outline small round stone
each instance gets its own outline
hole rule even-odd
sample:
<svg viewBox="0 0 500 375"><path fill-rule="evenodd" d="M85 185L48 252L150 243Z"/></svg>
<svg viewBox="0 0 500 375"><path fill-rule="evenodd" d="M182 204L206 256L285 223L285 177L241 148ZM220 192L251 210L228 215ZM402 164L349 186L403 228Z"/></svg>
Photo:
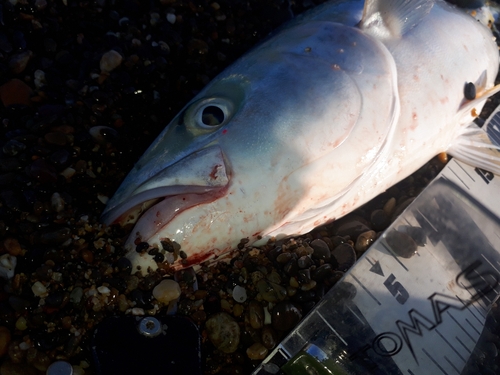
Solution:
<svg viewBox="0 0 500 375"><path fill-rule="evenodd" d="M296 306L286 300L275 305L271 313L272 321L272 327L277 330L286 332L295 327L297 323L301 320L302 316L301 312Z"/></svg>
<svg viewBox="0 0 500 375"><path fill-rule="evenodd" d="M312 241L310 245L315 250L312 254L312 258L315 259L328 261L331 257L331 253L329 248L325 241L318 239Z"/></svg>
<svg viewBox="0 0 500 375"><path fill-rule="evenodd" d="M377 209L379 210L375 210L371 213L370 220L374 230L380 231L386 229L387 227L390 223L390 216L382 209Z"/></svg>
<svg viewBox="0 0 500 375"><path fill-rule="evenodd" d="M249 347L246 351L248 357L252 360L260 360L264 359L267 355L268 354L268 350L263 344L259 343L254 343L253 345Z"/></svg>
<svg viewBox="0 0 500 375"><path fill-rule="evenodd" d="M46 287L39 281L38 281L34 283L32 287L33 294L36 296L40 296L46 293L47 291Z"/></svg>
<svg viewBox="0 0 500 375"><path fill-rule="evenodd" d="M242 303L246 301L247 297L247 293L245 288L241 286L237 285L233 288L232 294L233 298L236 302Z"/></svg>
<svg viewBox="0 0 500 375"><path fill-rule="evenodd" d="M11 339L11 335L10 331L7 327L3 326L0 326L0 358L2 358L7 352Z"/></svg>
<svg viewBox="0 0 500 375"><path fill-rule="evenodd" d="M104 53L100 61L100 66L101 72L106 73L108 73L112 71L121 65L123 59L121 55L117 52L115 50L111 50L105 53Z"/></svg>
<svg viewBox="0 0 500 375"><path fill-rule="evenodd" d="M359 235L356 241L355 248L355 250L359 252L363 252L367 250L369 246L373 243L376 238L377 235L375 231L371 230L370 230Z"/></svg>
<svg viewBox="0 0 500 375"><path fill-rule="evenodd" d="M385 239L391 250L398 256L405 258L410 258L417 253L418 246L411 236L405 233L393 230L386 234Z"/></svg>
<svg viewBox="0 0 500 375"><path fill-rule="evenodd" d="M258 301L253 300L249 302L248 311L249 316L248 316L250 324L254 329L259 329L263 327L264 323L265 315L263 307Z"/></svg>
<svg viewBox="0 0 500 375"><path fill-rule="evenodd" d="M337 269L344 272L348 270L356 261L356 254L354 248L350 245L346 243L340 245L335 248L332 254L337 261L338 264Z"/></svg>
<svg viewBox="0 0 500 375"><path fill-rule="evenodd" d="M266 325L262 328L261 335L261 340L263 345L267 348L271 350L272 349L278 344L278 336L274 330L270 325Z"/></svg>
<svg viewBox="0 0 500 375"><path fill-rule="evenodd" d="M153 295L158 301L162 303L167 304L176 299L181 295L181 289L178 283L171 279L163 279L153 290Z"/></svg>
<svg viewBox="0 0 500 375"><path fill-rule="evenodd" d="M240 329L238 323L228 314L224 312L220 312L215 314L208 318L205 324L206 330L207 328L208 337L214 346L221 351L228 354L235 352L239 344L240 338Z"/></svg>
<svg viewBox="0 0 500 375"><path fill-rule="evenodd" d="M46 375L73 375L73 368L70 363L69 363L65 361L56 361L51 364L47 369Z"/></svg>
<svg viewBox="0 0 500 375"><path fill-rule="evenodd" d="M22 249L20 245L18 240L14 238L9 238L5 239L3 244L5 248L10 255L15 256L21 255L22 251Z"/></svg>

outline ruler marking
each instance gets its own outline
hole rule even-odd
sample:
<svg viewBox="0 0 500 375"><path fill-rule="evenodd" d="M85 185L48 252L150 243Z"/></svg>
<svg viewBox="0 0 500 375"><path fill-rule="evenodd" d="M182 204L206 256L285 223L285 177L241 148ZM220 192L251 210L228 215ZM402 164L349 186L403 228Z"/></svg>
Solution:
<svg viewBox="0 0 500 375"><path fill-rule="evenodd" d="M363 325L363 326L366 325L365 323L359 315L348 306L347 307L350 311Z"/></svg>
<svg viewBox="0 0 500 375"><path fill-rule="evenodd" d="M500 271L487 259L485 255L481 253L481 255L492 268L499 274L500 274Z"/></svg>
<svg viewBox="0 0 500 375"><path fill-rule="evenodd" d="M486 314L485 316L487 310L486 307L481 304L480 300L476 300L472 305L473 305L483 318L485 318ZM460 297L456 295L456 298L466 306L469 308L466 303L464 303L462 299ZM468 288L467 290L466 288L462 282L461 284L467 291L472 297L473 295ZM477 305L479 305L484 312L484 313L480 311Z"/></svg>
<svg viewBox="0 0 500 375"><path fill-rule="evenodd" d="M455 162L455 164L459 166L466 175L474 182L475 182L474 178L470 175L466 169L460 164Z"/></svg>
<svg viewBox="0 0 500 375"><path fill-rule="evenodd" d="M290 353L285 348L281 343L277 350L281 355L282 353L283 357L290 359L292 357Z"/></svg>
<svg viewBox="0 0 500 375"><path fill-rule="evenodd" d="M451 345L451 344L441 333L437 328L436 331L438 334L448 345L457 355L465 364L466 362L466 361L456 349L455 347Z"/></svg>
<svg viewBox="0 0 500 375"><path fill-rule="evenodd" d="M416 210L427 223L435 232L438 232L437 228L432 224L422 212L418 209L416 209Z"/></svg>
<svg viewBox="0 0 500 375"><path fill-rule="evenodd" d="M471 190L470 189L467 185L450 166L449 170L458 178L467 189L467 190Z"/></svg>
<svg viewBox="0 0 500 375"><path fill-rule="evenodd" d="M469 354L470 355L472 353L470 349L457 337L459 336L457 336L455 337L458 342L464 347Z"/></svg>
<svg viewBox="0 0 500 375"><path fill-rule="evenodd" d="M369 262L371 266L373 266L376 264L367 256L364 258Z"/></svg>
<svg viewBox="0 0 500 375"><path fill-rule="evenodd" d="M448 375L448 371L447 373L436 360L424 349L426 348L422 348L422 350L433 363L440 369L443 374Z"/></svg>
<svg viewBox="0 0 500 375"><path fill-rule="evenodd" d="M466 318L466 321L479 336L481 333L482 332L478 331L476 327L469 321L470 320Z"/></svg>
<svg viewBox="0 0 500 375"><path fill-rule="evenodd" d="M451 361L445 356L444 357L445 359L456 372L460 375L461 374L461 370L460 372Z"/></svg>
<svg viewBox="0 0 500 375"><path fill-rule="evenodd" d="M455 322L464 332L473 342L475 344L476 344L476 340L474 340L474 339L456 319L456 318L452 316L448 310L447 312L448 314Z"/></svg>
<svg viewBox="0 0 500 375"><path fill-rule="evenodd" d="M457 295L455 295L456 298L461 302L462 302L467 309L476 320L478 320L479 324L482 325L483 325L483 321L477 317L471 309L471 306L473 306L476 312L484 319L485 319L486 315L478 308L481 307L484 311L484 307L481 305L480 305L478 301L475 301L475 303L470 303L468 304L463 302L463 300ZM476 302L479 306L479 307L475 304Z"/></svg>
<svg viewBox="0 0 500 375"><path fill-rule="evenodd" d="M303 341L307 342L307 341L304 337L300 332L298 329L296 333L300 336L300 337Z"/></svg>
<svg viewBox="0 0 500 375"><path fill-rule="evenodd" d="M332 331L344 344L346 346L348 346L347 342L346 342L330 324L321 314L319 311L316 311L317 314L324 322Z"/></svg>
<svg viewBox="0 0 500 375"><path fill-rule="evenodd" d="M408 271L408 269L397 257L384 242L381 242L382 245L389 253L401 266L403 268L407 271Z"/></svg>
<svg viewBox="0 0 500 375"><path fill-rule="evenodd" d="M351 272L351 277L353 277L353 278L368 294L380 307L381 305L381 304L375 296L362 284L360 280L356 278L356 276L352 273Z"/></svg>

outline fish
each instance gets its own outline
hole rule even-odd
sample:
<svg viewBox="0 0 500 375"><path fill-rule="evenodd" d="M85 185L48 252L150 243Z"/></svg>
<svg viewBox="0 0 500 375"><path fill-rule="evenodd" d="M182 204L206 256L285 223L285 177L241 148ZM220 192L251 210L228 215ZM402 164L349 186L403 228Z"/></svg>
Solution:
<svg viewBox="0 0 500 375"><path fill-rule="evenodd" d="M500 90L494 83L499 68L499 52L491 31L465 12L441 0L334 0L315 8L288 23L213 79L166 127L135 165L106 206L101 220L108 225L135 225L124 245L134 273L157 270L157 261L146 249L175 246L183 252L178 259L166 257L173 271L192 266L227 253L242 243L257 246L294 235L300 235L346 215L417 170L438 153L444 152L475 166L500 174L499 149L474 122L488 98Z"/></svg>

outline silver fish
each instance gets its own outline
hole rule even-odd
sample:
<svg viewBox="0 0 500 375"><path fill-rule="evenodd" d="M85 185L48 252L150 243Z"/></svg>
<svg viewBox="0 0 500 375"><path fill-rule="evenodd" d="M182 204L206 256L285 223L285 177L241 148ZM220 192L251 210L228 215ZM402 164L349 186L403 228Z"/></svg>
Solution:
<svg viewBox="0 0 500 375"><path fill-rule="evenodd" d="M135 251L138 240L162 248L161 240L169 239L180 244L188 258L174 262L174 269L196 264L234 249L243 238L257 245L272 239L304 233L347 214L415 171L439 152L447 151L462 160L499 173L500 160L485 132L472 124L488 97L500 90L493 86L499 64L499 53L490 30L465 13L440 0L354 0L329 2L296 19L220 74L172 120L133 168L105 209L103 219L105 223L137 223L125 245L135 270L157 269L157 265L150 255ZM477 98L464 98L464 88L469 81L475 84Z"/></svg>

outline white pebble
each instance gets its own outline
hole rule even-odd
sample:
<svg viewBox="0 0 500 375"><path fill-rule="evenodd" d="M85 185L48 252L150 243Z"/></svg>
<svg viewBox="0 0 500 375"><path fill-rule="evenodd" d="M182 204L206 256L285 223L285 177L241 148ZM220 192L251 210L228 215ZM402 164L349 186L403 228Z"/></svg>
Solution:
<svg viewBox="0 0 500 375"><path fill-rule="evenodd" d="M175 14L171 13L168 13L166 17L168 22L172 24L174 24L176 22L176 18Z"/></svg>
<svg viewBox="0 0 500 375"><path fill-rule="evenodd" d="M233 299L237 302L242 303L246 301L247 297L247 293L245 288L238 285L236 285L233 289L233 294L232 292Z"/></svg>
<svg viewBox="0 0 500 375"><path fill-rule="evenodd" d="M9 254L3 254L0 258L0 277L6 279L6 280L10 279L14 276L15 270L15 268L17 264L17 259L16 257Z"/></svg>
<svg viewBox="0 0 500 375"><path fill-rule="evenodd" d="M46 293L47 291L46 287L39 281L38 281L34 283L32 287L32 290L35 296L40 296Z"/></svg>
<svg viewBox="0 0 500 375"><path fill-rule="evenodd" d="M165 261L169 264L173 264L175 260L174 254L169 252L165 253Z"/></svg>
<svg viewBox="0 0 500 375"><path fill-rule="evenodd" d="M51 204L53 209L57 212L61 212L64 210L65 202L58 192L55 192L51 197Z"/></svg>
<svg viewBox="0 0 500 375"><path fill-rule="evenodd" d="M19 345L19 348L22 350L26 350L30 348L31 346L31 345L23 341L23 343L22 341Z"/></svg>
<svg viewBox="0 0 500 375"><path fill-rule="evenodd" d="M76 172L74 168L68 167L60 173L61 175L67 179L70 179Z"/></svg>
<svg viewBox="0 0 500 375"><path fill-rule="evenodd" d="M171 279L163 279L153 290L153 296L160 302L167 304L177 299L181 294L181 290L179 284L175 281Z"/></svg>
<svg viewBox="0 0 500 375"><path fill-rule="evenodd" d="M105 295L110 293L110 289L108 287L104 286L101 286L97 288L98 292Z"/></svg>
<svg viewBox="0 0 500 375"><path fill-rule="evenodd" d="M144 309L135 307L133 309L132 307L131 313L132 311L132 315L138 316L142 316L145 315Z"/></svg>
<svg viewBox="0 0 500 375"><path fill-rule="evenodd" d="M112 71L120 65L121 65L123 59L121 55L117 52L113 50L107 51L109 52L104 53L100 61L100 68L102 73L108 73Z"/></svg>

